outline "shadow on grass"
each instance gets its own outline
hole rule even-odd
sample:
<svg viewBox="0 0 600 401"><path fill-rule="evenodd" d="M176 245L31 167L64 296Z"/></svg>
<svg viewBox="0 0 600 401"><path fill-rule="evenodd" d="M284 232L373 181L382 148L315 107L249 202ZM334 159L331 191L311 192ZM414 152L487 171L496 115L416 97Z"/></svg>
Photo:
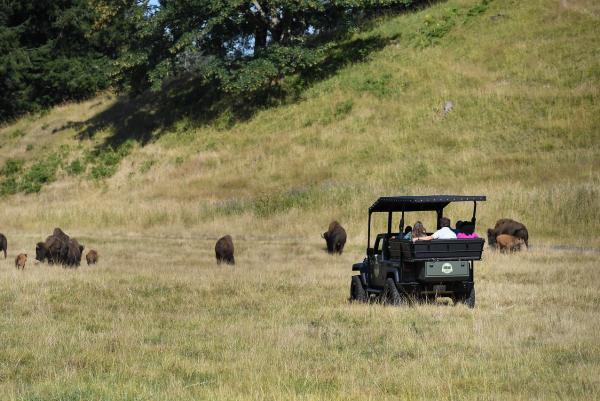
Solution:
<svg viewBox="0 0 600 401"><path fill-rule="evenodd" d="M164 133L174 128L175 123L184 119L191 126L215 125L219 128L227 128L236 123L249 119L258 111L265 108L297 101L303 91L317 82L335 74L340 69L349 64L365 61L371 53L382 49L396 37L373 37L365 39L357 39L344 42L332 48L328 56L321 63L299 73L293 87L284 88L276 86L244 96L228 94L220 91L216 82L208 82L192 75L184 76L165 84L159 92L147 92L134 98L121 97L108 109L81 123L70 123L57 130L72 128L77 129L79 139L93 138L97 132L110 128L113 134L99 145L97 151L109 146L116 148L126 141L134 140L143 146L158 139Z"/></svg>
<svg viewBox="0 0 600 401"><path fill-rule="evenodd" d="M165 84L159 92L147 92L134 98L122 96L108 109L81 123L70 123L60 129L75 128L80 139L93 138L97 132L110 128L113 134L96 148L98 152L108 147L115 149L125 142L133 140L143 146L158 139L163 134L175 128L175 124L185 119L186 123L185 128L212 125L218 128L228 128L239 122L249 119L258 111L266 108L298 101L304 91L311 86L336 74L338 70L350 64L365 62L372 53L380 50L398 39L398 35L386 36L377 36L347 40L347 32L340 36L322 39L333 41L337 40L338 44L330 49L326 58L316 65L297 73L295 78L289 80L290 84L272 86L262 91L244 95L234 95L222 92L217 82L207 82L199 77L191 75L179 77ZM403 5L383 9L365 17L360 24L363 30L373 29L378 17L390 16L414 12L446 0L415 0L410 8Z"/></svg>

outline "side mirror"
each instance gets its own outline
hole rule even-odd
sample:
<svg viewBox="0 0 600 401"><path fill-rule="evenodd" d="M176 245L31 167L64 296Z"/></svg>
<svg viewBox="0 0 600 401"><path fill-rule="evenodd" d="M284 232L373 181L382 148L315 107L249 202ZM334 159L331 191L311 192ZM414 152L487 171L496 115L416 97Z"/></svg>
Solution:
<svg viewBox="0 0 600 401"><path fill-rule="evenodd" d="M368 248L367 251L367 255L368 257L372 257L376 254L375 253L373 248Z"/></svg>

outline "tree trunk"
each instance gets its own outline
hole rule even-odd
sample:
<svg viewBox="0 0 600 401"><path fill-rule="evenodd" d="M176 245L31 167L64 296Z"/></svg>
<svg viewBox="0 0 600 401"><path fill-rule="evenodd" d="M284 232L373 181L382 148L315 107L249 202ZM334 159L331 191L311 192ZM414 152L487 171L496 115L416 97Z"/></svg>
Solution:
<svg viewBox="0 0 600 401"><path fill-rule="evenodd" d="M268 31L266 26L262 25L256 27L255 33L255 37L254 50L255 52L260 49L265 48L267 44L267 37Z"/></svg>

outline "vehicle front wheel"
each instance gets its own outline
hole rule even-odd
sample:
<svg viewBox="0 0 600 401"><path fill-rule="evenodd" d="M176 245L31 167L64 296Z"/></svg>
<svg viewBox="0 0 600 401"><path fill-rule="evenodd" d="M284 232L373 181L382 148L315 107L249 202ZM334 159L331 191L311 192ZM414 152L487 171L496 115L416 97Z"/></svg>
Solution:
<svg viewBox="0 0 600 401"><path fill-rule="evenodd" d="M470 308L474 308L475 306L475 287L473 286L470 291L468 297L466 297L464 301L465 305Z"/></svg>
<svg viewBox="0 0 600 401"><path fill-rule="evenodd" d="M367 294L363 286L361 281L360 276L353 276L351 280L350 293L350 302L367 302Z"/></svg>
<svg viewBox="0 0 600 401"><path fill-rule="evenodd" d="M403 303L403 299L395 284L394 280L392 278L388 278L385 283L382 295L382 299L383 303L394 305L398 305Z"/></svg>

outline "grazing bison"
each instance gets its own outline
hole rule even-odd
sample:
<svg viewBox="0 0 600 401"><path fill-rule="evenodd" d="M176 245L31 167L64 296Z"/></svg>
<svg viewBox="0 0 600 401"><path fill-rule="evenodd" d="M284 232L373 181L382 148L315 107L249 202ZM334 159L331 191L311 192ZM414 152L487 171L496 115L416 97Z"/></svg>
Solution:
<svg viewBox="0 0 600 401"><path fill-rule="evenodd" d="M223 263L235 265L234 252L234 247L231 235L225 235L224 237L220 238L217 242L215 246L215 252L216 256L217 264Z"/></svg>
<svg viewBox="0 0 600 401"><path fill-rule="evenodd" d="M3 251L4 253L4 257L6 260L7 254L7 239L5 235L1 233L0 234L0 251Z"/></svg>
<svg viewBox="0 0 600 401"><path fill-rule="evenodd" d="M41 262L47 260L49 264L61 264L64 266L79 266L84 246L80 245L76 239L72 239L59 228L55 228L52 235L46 238L46 241L37 243L36 248L36 259Z"/></svg>
<svg viewBox="0 0 600 401"><path fill-rule="evenodd" d="M528 247L528 231L525 225L514 220L505 218L497 221L495 226L492 230L491 228L487 230L488 238L488 244L492 247L496 247L497 237L502 234L505 234L517 237L522 239L526 247Z"/></svg>
<svg viewBox="0 0 600 401"><path fill-rule="evenodd" d="M76 239L70 239L67 243L67 252L66 257L63 262L63 265L72 267L76 267L80 265L81 259L83 252L84 246L79 244Z"/></svg>
<svg viewBox="0 0 600 401"><path fill-rule="evenodd" d="M525 243L523 239L518 237L506 234L501 234L496 237L497 244L497 248L502 252L513 252L520 251L522 245Z"/></svg>
<svg viewBox="0 0 600 401"><path fill-rule="evenodd" d="M45 242L38 242L36 245L36 259L41 262L43 262L47 260L49 264L59 263L63 260L63 256L66 252L66 244L59 239L53 236L49 236Z"/></svg>
<svg viewBox="0 0 600 401"><path fill-rule="evenodd" d="M97 263L99 259L99 256L97 251L92 249L86 254L86 260L88 265L92 265Z"/></svg>
<svg viewBox="0 0 600 401"><path fill-rule="evenodd" d="M328 253L333 254L335 253L342 254L343 250L347 237L345 229L336 221L332 221L329 226L328 231L322 234L322 238L326 239L327 249Z"/></svg>
<svg viewBox="0 0 600 401"><path fill-rule="evenodd" d="M27 254L24 254L22 253L18 255L15 260L15 266L17 269L21 269L24 270L27 259Z"/></svg>

